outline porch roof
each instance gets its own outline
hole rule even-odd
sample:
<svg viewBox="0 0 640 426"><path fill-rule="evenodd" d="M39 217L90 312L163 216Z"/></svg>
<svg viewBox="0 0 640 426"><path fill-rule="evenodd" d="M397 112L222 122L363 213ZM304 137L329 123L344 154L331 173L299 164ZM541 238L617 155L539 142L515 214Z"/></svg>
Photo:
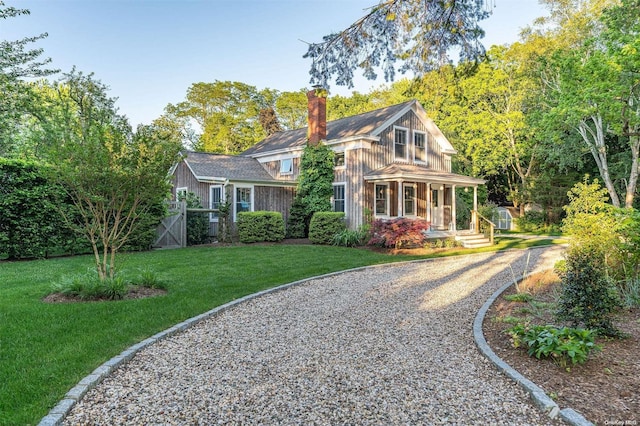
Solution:
<svg viewBox="0 0 640 426"><path fill-rule="evenodd" d="M485 180L457 174L430 170L425 167L409 164L395 163L370 172L364 176L365 180L373 182L395 180L401 179L407 181L413 181L444 184L469 185L471 186L484 184Z"/></svg>

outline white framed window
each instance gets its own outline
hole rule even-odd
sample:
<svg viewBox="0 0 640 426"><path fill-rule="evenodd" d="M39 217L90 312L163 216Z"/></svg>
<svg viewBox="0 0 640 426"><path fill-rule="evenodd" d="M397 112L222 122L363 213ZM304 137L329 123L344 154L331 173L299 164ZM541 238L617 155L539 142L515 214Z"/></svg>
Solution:
<svg viewBox="0 0 640 426"><path fill-rule="evenodd" d="M235 206L235 214L242 212L249 211L253 211L253 186L242 186L240 187L236 187L234 194L235 198L234 202Z"/></svg>
<svg viewBox="0 0 640 426"><path fill-rule="evenodd" d="M186 187L178 187L180 188L176 188L176 201L181 201L182 199L186 199L188 188Z"/></svg>
<svg viewBox="0 0 640 426"><path fill-rule="evenodd" d="M345 194L345 183L340 183L338 184L333 184L333 189L332 206L334 212L341 212L346 213L345 204L346 199Z"/></svg>
<svg viewBox="0 0 640 426"><path fill-rule="evenodd" d="M389 205L388 188L388 184L375 184L375 216L389 216Z"/></svg>
<svg viewBox="0 0 640 426"><path fill-rule="evenodd" d="M293 159L291 158L286 158L281 160L280 161L280 173L281 175L285 175L292 174L293 172Z"/></svg>
<svg viewBox="0 0 640 426"><path fill-rule="evenodd" d="M219 209L224 202L224 192L223 185L210 185L209 209ZM210 222L218 222L219 218L219 212L212 212L209 214Z"/></svg>
<svg viewBox="0 0 640 426"><path fill-rule="evenodd" d="M334 152L334 167L337 168L345 168L346 166L346 156L344 151L340 151L342 152Z"/></svg>
<svg viewBox="0 0 640 426"><path fill-rule="evenodd" d="M416 216L416 186L413 184L403 184L403 198L404 216Z"/></svg>
<svg viewBox="0 0 640 426"><path fill-rule="evenodd" d="M395 160L399 160L408 161L408 129L394 126L394 154Z"/></svg>
<svg viewBox="0 0 640 426"><path fill-rule="evenodd" d="M424 132L414 131L414 162L427 163L427 134Z"/></svg>

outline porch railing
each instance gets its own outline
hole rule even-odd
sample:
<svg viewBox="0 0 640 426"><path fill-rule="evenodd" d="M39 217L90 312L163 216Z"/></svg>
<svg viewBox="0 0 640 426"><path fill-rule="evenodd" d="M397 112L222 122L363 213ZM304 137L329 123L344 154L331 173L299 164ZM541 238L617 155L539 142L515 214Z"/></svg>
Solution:
<svg viewBox="0 0 640 426"><path fill-rule="evenodd" d="M472 220L472 224L474 232L482 232L485 237L489 239L491 244L494 245L494 232L496 225L490 220L483 216L476 210L471 210Z"/></svg>

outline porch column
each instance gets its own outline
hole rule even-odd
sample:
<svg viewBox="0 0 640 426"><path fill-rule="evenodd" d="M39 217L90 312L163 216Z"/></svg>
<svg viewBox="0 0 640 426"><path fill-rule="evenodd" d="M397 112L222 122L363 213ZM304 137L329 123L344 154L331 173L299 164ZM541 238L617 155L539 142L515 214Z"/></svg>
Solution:
<svg viewBox="0 0 640 426"><path fill-rule="evenodd" d="M431 197L431 184L427 182L426 187L426 197L425 195L426 201L426 219L430 224L431 222L431 206L432 202Z"/></svg>
<svg viewBox="0 0 640 426"><path fill-rule="evenodd" d="M456 194L455 190L456 190L456 184L452 185L452 204L451 209L452 209L451 213L452 225L452 231L456 233Z"/></svg>
<svg viewBox="0 0 640 426"><path fill-rule="evenodd" d="M477 190L477 186L473 186L473 212L474 210L473 218L473 222L474 232L478 233L479 231L479 219L477 209L478 211L478 206L477 199L478 195Z"/></svg>
<svg viewBox="0 0 640 426"><path fill-rule="evenodd" d="M477 188L478 190L477 186L474 186L473 189L473 210L476 211L477 211L478 207L477 202L477 195L478 197Z"/></svg>
<svg viewBox="0 0 640 426"><path fill-rule="evenodd" d="M398 206L397 211L397 217L404 216L404 208L403 199L404 193L403 182L402 178L397 181L398 183L397 205Z"/></svg>

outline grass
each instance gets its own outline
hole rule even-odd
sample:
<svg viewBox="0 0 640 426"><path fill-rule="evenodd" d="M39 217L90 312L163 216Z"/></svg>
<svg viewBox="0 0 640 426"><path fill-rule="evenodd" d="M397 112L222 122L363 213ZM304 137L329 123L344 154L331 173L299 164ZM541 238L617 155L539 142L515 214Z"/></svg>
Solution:
<svg viewBox="0 0 640 426"><path fill-rule="evenodd" d="M361 266L422 258L427 256L392 256L372 251L328 246L272 245L265 246L204 247L126 254L120 257L120 269L133 275L142 270L153 270L168 289L168 295L153 298L98 302L48 304L40 300L51 291L51 285L66 276L83 272L92 266L92 256L83 256L34 261L0 262L0 424L32 424L37 422L79 381L101 364L130 346L177 323L230 301L261 290L315 275ZM514 241L501 238L499 243L490 249L523 248L538 245L539 241ZM452 250L438 255L470 253L490 250Z"/></svg>

